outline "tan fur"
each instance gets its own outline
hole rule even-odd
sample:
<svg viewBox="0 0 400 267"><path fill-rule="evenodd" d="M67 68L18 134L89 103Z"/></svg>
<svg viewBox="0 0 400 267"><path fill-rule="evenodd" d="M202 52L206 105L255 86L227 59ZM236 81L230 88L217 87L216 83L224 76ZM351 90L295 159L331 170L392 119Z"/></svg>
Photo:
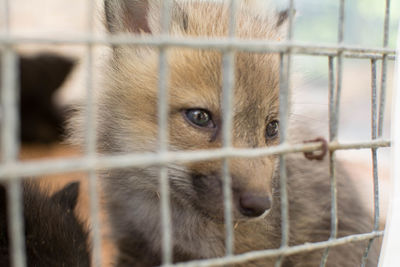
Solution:
<svg viewBox="0 0 400 267"><path fill-rule="evenodd" d="M157 102L159 53L155 47L116 46L105 72L105 89L99 97L99 112L97 120L100 128L98 141L100 153L125 153L157 150ZM168 48L167 53L169 72L169 149L176 150L214 149L222 146L222 113L221 109L222 83L221 65L222 55L220 51L183 48ZM185 164L172 164L168 165L171 188L171 198L173 231L174 261L180 261L223 256L225 235L223 217L221 159ZM120 250L118 266L147 266L160 264L161 239L159 209L158 168L152 167L110 171L102 175L103 182L115 238ZM280 199L277 170L278 163L277 156L250 159L234 158L230 160L229 170L232 177L234 219L237 224L235 231L235 253L279 247L281 234L280 225ZM232 139L235 147L261 147L277 145L279 139L265 140L266 124L278 118L279 99L279 55L239 52L236 56ZM329 178L327 161L320 163L309 162L298 155L290 155L288 159L288 178L290 213L290 245L327 240L330 234L330 211ZM203 1L179 1L173 3L170 35L177 37L200 37L207 38L226 37L228 33L229 9L225 2ZM113 33L134 33L148 36L160 33L159 20L160 3L156 1L118 1L108 0L106 4L108 28ZM236 36L245 39L280 40L284 25L278 25L278 15L271 9L261 8L261 1L240 1L237 15ZM341 236L370 230L369 218L353 191L353 186L338 165L339 225ZM238 211L238 196L243 192L273 196L273 205L269 213L256 220L247 218ZM351 244L337 249L332 249L327 266L352 266L359 264L364 247ZM210 110L218 127L217 132L193 127L184 119L183 110L191 108L200 108ZM285 258L283 266L318 266L321 255L320 251ZM242 266L273 266L274 259L264 259ZM199 180L206 189L198 188L194 184ZM299 134L297 127L293 133Z"/></svg>

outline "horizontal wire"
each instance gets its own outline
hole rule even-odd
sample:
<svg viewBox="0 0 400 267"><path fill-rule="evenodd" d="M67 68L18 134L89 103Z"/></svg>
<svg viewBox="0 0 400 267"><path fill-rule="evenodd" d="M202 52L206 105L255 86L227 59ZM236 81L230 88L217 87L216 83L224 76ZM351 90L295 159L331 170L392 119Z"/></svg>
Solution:
<svg viewBox="0 0 400 267"><path fill-rule="evenodd" d="M307 243L300 245L290 247L247 252L239 255L225 257L206 260L198 260L189 262L181 263L177 263L173 266L180 267L190 267L194 266L198 267L207 266L221 266L231 264L236 264L255 260L269 257L280 256L287 256L296 254L304 252L309 252L320 249L328 247L333 247L350 243L363 241L383 235L383 231L373 231L373 232L362 234L350 235L345 237L319 242L311 243Z"/></svg>
<svg viewBox="0 0 400 267"><path fill-rule="evenodd" d="M246 40L235 38L228 39L224 38L219 39L167 37L163 36L148 37L127 35L104 36L91 36L87 35L64 37L66 36L32 37L8 36L0 34L0 46L14 44L42 44L65 45L81 45L85 44L100 45L137 45L163 47L181 47L201 49L210 49L227 50L236 49L237 51L258 52L274 52L272 53L286 52L290 49L292 54L303 54L321 56L334 56L343 51L343 57L368 58L373 58L378 59L386 55L389 60L395 60L395 49L375 47L377 48L364 47L341 44L322 44L308 43L293 41L280 41L280 42L264 40Z"/></svg>
<svg viewBox="0 0 400 267"><path fill-rule="evenodd" d="M292 145L287 143L272 147L251 149L233 148L225 148L209 150L183 151L176 152L172 151L160 153L137 153L121 155L112 155L92 157L63 158L48 160L34 160L4 163L0 165L0 181L7 180L7 176L32 177L42 175L82 171L111 169L133 167L143 167L147 166L171 163L182 163L217 159L225 157L236 157L249 158L273 155L286 154L298 152L310 152L320 150L323 146L318 142L316 143L298 144ZM383 147L390 147L390 141L386 140L376 140L363 142L343 143L334 142L327 145L330 151L338 150L367 149Z"/></svg>

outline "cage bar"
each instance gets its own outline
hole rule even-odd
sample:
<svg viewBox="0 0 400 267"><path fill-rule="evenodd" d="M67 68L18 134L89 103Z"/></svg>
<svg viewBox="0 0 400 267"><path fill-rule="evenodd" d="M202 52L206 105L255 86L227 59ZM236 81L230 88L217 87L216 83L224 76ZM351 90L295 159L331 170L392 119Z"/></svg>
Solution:
<svg viewBox="0 0 400 267"><path fill-rule="evenodd" d="M1 117L2 121L1 138L1 148L2 164L14 163L18 159L19 147L19 141L18 92L19 92L17 79L18 75L18 58L12 47L7 46L3 51L2 56L2 65L1 102L2 108ZM21 181L20 176L6 176L7 192L8 224L9 226L8 233L10 237L10 258L13 267L22 267L26 266L26 258L24 233L23 204Z"/></svg>
<svg viewBox="0 0 400 267"><path fill-rule="evenodd" d="M391 173L390 192L391 200L389 203L385 228L385 233L381 252L379 262L379 266L386 267L396 266L398 263L398 258L397 249L400 245L400 241L397 237L399 236L400 230L398 226L400 221L400 213L396 212L400 209L400 169L398 163L400 159L400 143L394 140L400 140L400 88L400 61L397 59L395 69L395 79L394 94L392 100L392 122L391 137L394 141L392 145L391 156L391 164L392 168ZM400 23L397 27L397 55L400 55Z"/></svg>
<svg viewBox="0 0 400 267"><path fill-rule="evenodd" d="M87 58L86 63L86 101L85 126L86 124L85 133L85 153L87 157L91 158L96 156L97 138L97 123L96 119L97 109L97 105L95 104L93 82L93 44L86 44L86 51ZM91 224L92 240L92 249L91 261L93 266L99 267L101 266L102 252L101 246L102 240L101 227L99 213L98 178L95 170L88 170L87 176L89 189L89 212ZM93 35L94 15L94 11L95 7L94 0L87 0L87 32L89 36Z"/></svg>
<svg viewBox="0 0 400 267"><path fill-rule="evenodd" d="M388 61L387 55L383 55L382 59L381 74L381 79L380 98L379 111L378 130L378 134L379 138L381 138L383 133L383 126L384 118L385 106L386 92L387 70L387 59ZM388 47L389 38L390 6L390 0L386 0L385 3L386 4L385 11L384 26L383 43L383 47L386 48Z"/></svg>
<svg viewBox="0 0 400 267"><path fill-rule="evenodd" d="M376 66L376 61L371 59L371 136L374 141L377 137L378 133L378 129L377 125L378 123L377 112L378 108L377 99ZM374 189L374 223L373 230L375 231L379 229L379 185L378 174L377 153L377 149L372 147L371 151L372 155L373 169L372 173L373 177L374 185L373 183ZM374 239L370 239L363 255L362 262L361 266L365 267L368 256L370 250Z"/></svg>
<svg viewBox="0 0 400 267"><path fill-rule="evenodd" d="M169 137L168 125L169 103L169 90L168 86L169 80L169 69L167 57L167 47L161 46L159 48L159 67L158 71L159 75L158 82L158 144L159 148L158 153L162 154L168 151ZM162 240L162 263L164 267L172 264L173 257L172 236L172 226L170 200L170 189L168 173L168 167L165 165L161 165L159 171L160 205ZM168 39L169 35L170 24L171 16L170 12L171 8L171 0L162 1L160 21L161 29L161 38L165 38Z"/></svg>
<svg viewBox="0 0 400 267"><path fill-rule="evenodd" d="M340 104L341 91L342 87L343 59L343 51L338 49L336 75L336 90L333 90L335 87L331 87L329 91L329 141L337 141ZM337 205L337 182L335 166L336 168L336 158L335 151L331 151L329 154L329 166L331 181L331 231L330 240L336 239L338 230ZM339 46L343 44L345 17L345 0L340 0L338 27L338 42ZM329 254L329 247L327 247L324 252L322 257L320 266L325 267ZM330 78L332 78L332 71L331 66L333 60L329 59L329 68ZM332 85L332 81L329 81L330 85Z"/></svg>
<svg viewBox="0 0 400 267"><path fill-rule="evenodd" d="M120 168L139 167L171 163L184 163L200 161L210 159L220 159L224 157L238 157L249 158L273 155L316 151L321 149L321 142L316 143L298 144L291 145L285 144L272 147L264 148L247 149L239 148L202 150L182 152L176 151L170 151L162 154L148 153L134 153L123 155L115 155L99 156L95 158L80 157L72 159L70 158L37 160L31 160L20 162L8 163L4 163L0 169L0 181L7 180L7 176L33 176L82 171L95 170L99 171L108 169L109 170ZM341 143L337 142L328 144L329 151L338 150L349 150L370 149L374 147L390 147L391 143L389 140L377 140L373 141L366 141L346 143Z"/></svg>
<svg viewBox="0 0 400 267"><path fill-rule="evenodd" d="M188 37L189 38L181 38L171 36L167 38L162 38L158 36L148 37L142 37L119 34L107 37L97 36L73 36L67 37L63 36L47 37L36 37L14 36L0 35L0 45L21 44L38 44L61 45L83 45L91 44L117 46L124 45L130 45L162 47L182 47L202 49L220 49L218 50L234 49L237 51L275 53L286 52L289 48L293 54L300 54L322 56L336 56L341 50L344 57L364 58L382 58L382 55L387 55L388 59L394 60L395 50L390 48L356 46L352 45L340 44L335 45L322 43L318 44L294 41L289 42L285 41L278 42L274 41L247 40L235 38L228 39L222 38L209 39Z"/></svg>
<svg viewBox="0 0 400 267"><path fill-rule="evenodd" d="M237 264L260 259L265 258L275 257L280 255L287 256L293 255L304 252L309 252L322 249L328 247L333 247L343 245L348 243L352 243L364 241L370 239L374 237L378 237L383 235L383 231L377 231L379 232L374 232L362 234L357 234L338 238L333 240L329 240L320 242L310 243L283 248L254 251L248 252L238 255L220 258L203 260L198 260L182 263L177 263L173 266L180 267L194 267L217 266L225 266L231 264Z"/></svg>
<svg viewBox="0 0 400 267"><path fill-rule="evenodd" d="M222 138L223 148L228 148L232 147L232 138L231 134L232 130L233 112L233 97L235 85L235 51L231 49L227 49L222 51L222 103L221 103L223 115L222 132ZM229 159L225 156L222 163L223 188L224 204L224 216L226 232L225 247L226 251L226 255L233 255L234 251L234 232L233 225L232 202L232 180L229 169ZM229 0L229 7L228 38L235 38L236 20L237 0Z"/></svg>
<svg viewBox="0 0 400 267"><path fill-rule="evenodd" d="M284 144L287 142L288 130L289 108L289 97L291 89L291 71L292 51L290 48L284 53L280 53L280 76L279 99L280 144ZM280 193L281 215L281 248L285 248L289 246L289 206L287 192L287 181L286 158L286 154L281 154L279 157L279 179ZM288 20L286 41L290 44L293 38L293 30L294 0L290 0L288 12L289 12ZM284 258L282 254L275 262L275 267L281 267Z"/></svg>
<svg viewBox="0 0 400 267"><path fill-rule="evenodd" d="M294 0L290 0L290 7L287 39L281 42L249 40L242 40L235 37L236 15L238 0L229 0L230 11L228 36L224 38L209 39L199 38L181 38L169 36L171 0L162 0L161 25L161 35L151 37L120 35L102 37L93 35L94 0L87 0L88 11L87 15L88 33L82 36L46 36L24 37L11 35L9 29L9 0L3 0L2 20L5 26L4 33L0 33L0 46L3 50L2 59L2 118L1 141L2 162L0 166L0 181L8 181L9 219L13 266L24 267L26 263L22 206L21 177L54 174L63 172L86 171L89 179L90 209L93 237L92 264L101 267L101 226L99 217L98 188L97 171L117 168L159 166L161 227L162 233L162 266L171 266L173 261L172 228L168 171L168 163L183 163L216 159L222 159L222 165L224 201L224 211L226 230L226 256L222 258L174 264L174 266L219 266L244 262L269 257L278 257L275 267L281 266L284 256L292 255L302 252L325 249L320 266L325 266L329 253L329 248L352 242L369 241L363 257L364 265L373 240L384 234L379 229L379 198L377 149L391 145L389 140L382 139L386 89L388 60L395 60L395 50L388 47L389 31L390 0L386 0L383 41L383 47L363 47L343 44L345 16L345 0L340 0L338 27L338 43L333 45L304 43L293 41L293 20ZM86 130L85 134L86 148L85 155L77 159L38 160L22 162L17 160L19 150L18 129L17 57L13 46L22 44L86 45L87 67ZM331 195L331 234L329 240L310 244L298 245L289 247L289 220L286 181L286 155L290 153L298 153L321 150L321 143L289 145L287 141L288 112L290 91L291 61L293 55L304 55L328 57L329 79L329 140ZM134 153L126 155L115 155L99 156L96 152L97 129L96 120L97 109L93 93L93 46L98 45L129 45L154 47L159 50L158 113L158 139L159 149L154 153ZM222 91L223 129L222 133L223 147L219 149L196 151L169 151L168 114L169 92L168 88L169 72L167 53L170 47L177 47L197 49L216 49L222 53ZM229 160L233 157L252 158L279 154L280 189L281 193L282 234L281 247L277 249L254 251L234 256L234 232L233 228L231 179L229 171ZM251 52L278 53L280 57L280 113L281 143L274 147L250 149L236 148L232 146L233 95L235 83L235 54L242 51ZM337 195L335 166L336 162L336 151L347 149L370 149L372 153L374 188L374 226L372 232L338 238ZM359 58L371 60L371 129L372 135L371 140L347 143L340 143L337 138L344 58ZM380 92L377 92L376 66L378 60L382 60Z"/></svg>
<svg viewBox="0 0 400 267"><path fill-rule="evenodd" d="M2 67L0 71L2 71L1 76L1 109L0 113L1 125L1 148L2 164L15 162L17 160L19 151L19 134L18 99L19 85L17 80L18 74L18 59L12 44L3 46L1 63ZM9 176L6 181L7 187L8 224L9 226L8 232L10 242L9 247L11 263L14 267L26 267L26 255L24 237L23 203L21 181L18 176ZM3 31L6 38L10 35L10 4L9 0L3 0L1 4L3 10L2 15Z"/></svg>

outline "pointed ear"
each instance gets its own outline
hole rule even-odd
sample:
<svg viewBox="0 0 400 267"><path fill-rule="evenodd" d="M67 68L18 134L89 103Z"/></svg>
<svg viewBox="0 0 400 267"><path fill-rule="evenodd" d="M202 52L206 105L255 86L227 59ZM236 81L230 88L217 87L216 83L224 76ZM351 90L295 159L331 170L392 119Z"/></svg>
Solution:
<svg viewBox="0 0 400 267"><path fill-rule="evenodd" d="M50 53L42 53L32 57L28 56L20 56L20 63L19 67L20 75L21 90L23 94L25 93L28 97L33 94L37 95L37 94L45 96L44 99L49 99L52 95L64 82L74 67L75 62L73 59Z"/></svg>
<svg viewBox="0 0 400 267"><path fill-rule="evenodd" d="M285 24L287 23L289 17L290 11L290 9L285 9L287 10L280 11L278 14L277 18L276 27L280 28L281 27ZM296 12L294 9L293 12L293 16L294 16Z"/></svg>
<svg viewBox="0 0 400 267"><path fill-rule="evenodd" d="M77 203L79 192L79 182L74 182L69 184L64 187L59 191L52 195L51 200L68 210L73 210L75 207Z"/></svg>
<svg viewBox="0 0 400 267"><path fill-rule="evenodd" d="M148 19L149 5L149 0L104 0L105 15L106 21L106 27L110 33L127 32L139 33L143 31L149 33L151 32L149 23Z"/></svg>
<svg viewBox="0 0 400 267"><path fill-rule="evenodd" d="M128 32L137 33L145 33L156 34L160 32L160 19L162 0L104 0L105 16L106 21L105 22L107 28L110 33L124 33ZM188 17L181 6L177 2L173 0L171 8L171 23L176 23L185 31L188 26Z"/></svg>
<svg viewBox="0 0 400 267"><path fill-rule="evenodd" d="M0 218L6 217L7 203L7 192L6 187L2 184L0 184Z"/></svg>

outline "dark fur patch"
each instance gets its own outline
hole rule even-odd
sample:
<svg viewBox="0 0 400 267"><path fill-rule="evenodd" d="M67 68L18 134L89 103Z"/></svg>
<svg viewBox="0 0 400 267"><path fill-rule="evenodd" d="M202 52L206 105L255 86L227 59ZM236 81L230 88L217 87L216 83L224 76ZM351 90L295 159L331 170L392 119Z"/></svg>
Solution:
<svg viewBox="0 0 400 267"><path fill-rule="evenodd" d="M19 61L20 85L20 103L19 107L20 119L20 129L21 141L27 143L48 143L56 141L60 141L64 133L64 123L65 119L63 111L57 108L53 102L53 96L65 80L72 69L74 65L74 61L68 58L52 54L40 54L33 57L22 56Z"/></svg>
<svg viewBox="0 0 400 267"><path fill-rule="evenodd" d="M52 266L56 267L63 266L79 266L81 267L90 266L90 261L88 245L87 243L88 235L82 224L74 214L73 210L76 206L79 187L79 183L71 183L59 191L51 197L40 191L35 184L24 182L23 187L24 211L25 235L25 240L27 260L28 266ZM6 187L0 184L0 228L3 234L0 237L0 266L10 266L10 260L8 228Z"/></svg>

